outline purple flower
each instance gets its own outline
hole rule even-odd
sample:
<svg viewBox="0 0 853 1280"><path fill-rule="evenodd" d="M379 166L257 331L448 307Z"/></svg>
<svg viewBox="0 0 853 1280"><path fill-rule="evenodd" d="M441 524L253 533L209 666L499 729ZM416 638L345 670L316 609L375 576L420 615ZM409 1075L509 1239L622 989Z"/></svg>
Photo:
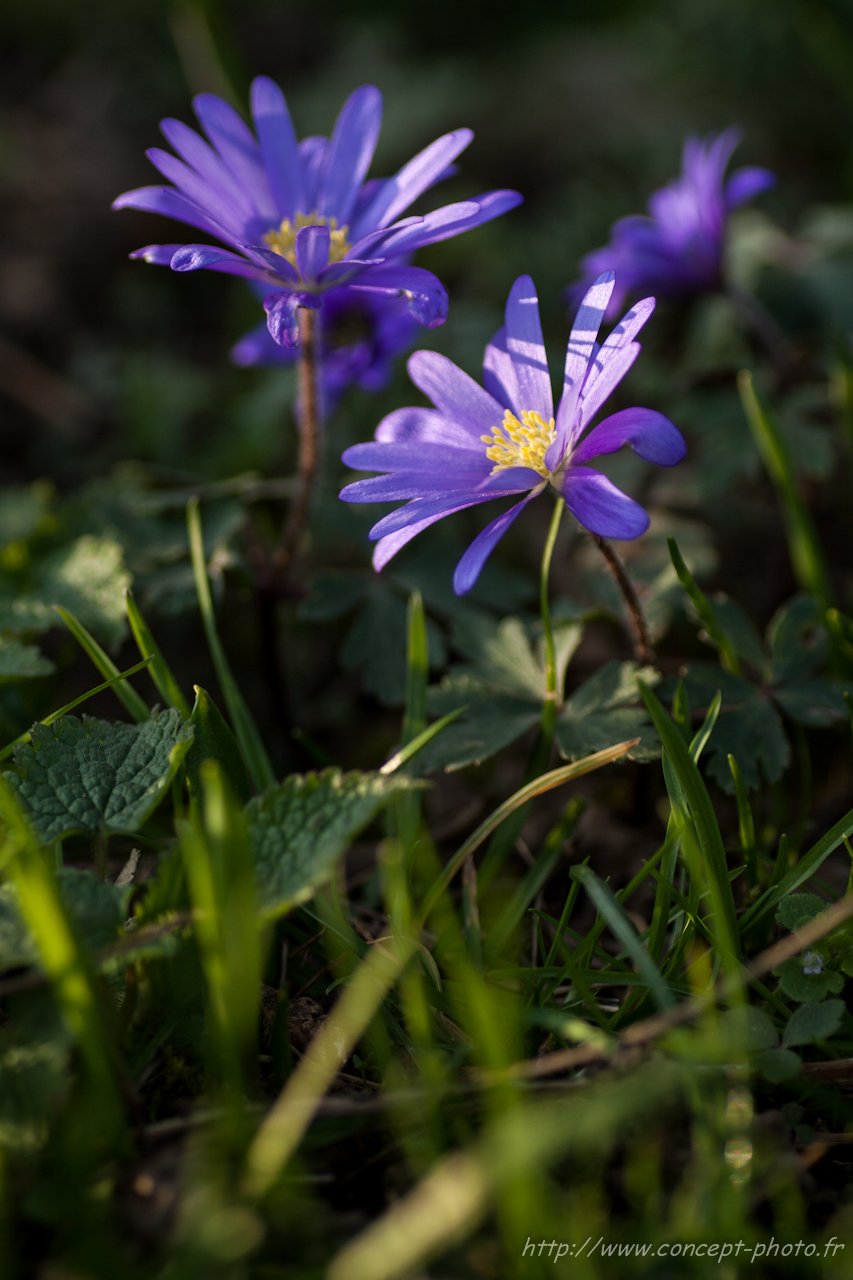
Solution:
<svg viewBox="0 0 853 1280"><path fill-rule="evenodd" d="M651 291L664 296L678 296L720 287L724 231L729 212L775 185L775 176L767 169L756 167L739 168L723 183L728 160L741 138L740 130L732 127L704 143L694 136L685 140L681 177L653 194L648 205L651 217L629 216L614 223L609 244L582 259L583 279L569 291L576 299L594 278L607 269L615 271L619 284L611 299L610 315L619 310L626 296Z"/></svg>
<svg viewBox="0 0 853 1280"><path fill-rule="evenodd" d="M390 381L394 359L412 345L418 325L408 307L406 299L339 288L323 293L320 309L321 372L325 404L328 409L347 387L354 384L369 392L381 391ZM242 337L230 352L233 362L242 367L294 363L298 352L275 342L264 322Z"/></svg>
<svg viewBox="0 0 853 1280"><path fill-rule="evenodd" d="M157 212L198 228L231 247L223 248L207 244L151 245L131 255L184 272L204 268L245 277L267 287L268 329L276 341L289 348L298 346L297 307L318 308L323 291L343 287L381 297L405 297L416 320L431 328L445 322L448 296L441 282L429 271L409 265L404 255L479 225L518 205L522 197L513 191L496 191L419 216L398 220L407 207L426 190L455 171L452 163L474 136L469 129L459 129L436 140L389 179L365 180L378 138L382 112L381 94L373 85L361 86L344 104L331 139L308 137L298 144L283 94L272 80L259 76L252 84L252 110L257 138L231 106L213 94L196 97L194 107L208 142L179 120L165 119L160 127L180 158L154 147L146 154L172 186L151 186L125 193L112 206Z"/></svg>
<svg viewBox="0 0 853 1280"><path fill-rule="evenodd" d="M436 408L403 408L388 415L377 428L375 441L351 447L342 456L348 466L387 473L347 485L339 495L347 502L380 502L405 499L407 504L380 519L371 530L370 540L379 540L372 561L378 571L418 532L451 513L503 496L524 494L523 499L497 517L475 538L456 567L453 585L458 596L470 591L493 548L528 502L553 485L582 526L600 536L631 540L644 532L650 522L645 510L586 462L629 445L643 458L661 465L674 466L687 455L680 431L659 412L638 407L618 411L587 432L590 422L632 365L641 348L635 337L654 309L655 299L647 298L632 308L599 347L597 334L615 284L613 272L605 272L583 298L568 345L562 396L555 413L534 285L527 275L516 280L506 304L505 324L485 350L483 388L442 355L417 350L407 364L412 380Z"/></svg>

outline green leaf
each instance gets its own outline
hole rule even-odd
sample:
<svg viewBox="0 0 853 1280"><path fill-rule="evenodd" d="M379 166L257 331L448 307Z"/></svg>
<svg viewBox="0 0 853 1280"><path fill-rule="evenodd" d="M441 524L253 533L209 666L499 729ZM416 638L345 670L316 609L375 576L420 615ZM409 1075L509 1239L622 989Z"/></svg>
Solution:
<svg viewBox="0 0 853 1280"><path fill-rule="evenodd" d="M790 762L790 746L780 718L772 702L747 680L710 663L698 662L692 664L682 678L692 705L702 708L709 705L718 690L722 693L722 709L707 748L707 772L727 794L734 794L735 788L728 761L729 753L736 758L746 790L756 790L763 778L770 783L776 781ZM662 690L666 696L674 689L674 681L667 681Z"/></svg>
<svg viewBox="0 0 853 1280"><path fill-rule="evenodd" d="M798 1055L789 1049L771 1049L758 1054L755 1060L755 1064L765 1078L772 1083L781 1083L794 1077L799 1074L802 1068L802 1061Z"/></svg>
<svg viewBox="0 0 853 1280"><path fill-rule="evenodd" d="M749 1005L743 1005L726 1011L720 1019L721 1029L737 1048L750 1052L759 1052L774 1048L778 1042L778 1035L770 1017L761 1010Z"/></svg>
<svg viewBox="0 0 853 1280"><path fill-rule="evenodd" d="M768 628L768 641L771 647L773 682L779 683L803 677L810 674L823 664L828 654L829 642L827 632L822 624L820 606L813 596L798 594L776 612Z"/></svg>
<svg viewBox="0 0 853 1280"><path fill-rule="evenodd" d="M112 646L119 644L126 632L126 615L123 592L132 579L124 566L122 546L111 538L84 535L45 558L35 569L28 587L20 594L8 583L0 585L0 629L18 632L44 631L56 624L55 605L59 605L76 615L86 627Z"/></svg>
<svg viewBox="0 0 853 1280"><path fill-rule="evenodd" d="M835 971L826 969L816 974L808 974L803 971L804 960L802 956L794 956L772 969L774 974L778 977L781 989L795 1001L819 1001L829 994L838 994L845 984L842 975Z"/></svg>
<svg viewBox="0 0 853 1280"><path fill-rule="evenodd" d="M294 775L266 789L262 796L253 798L246 808L254 856L259 909L266 917L275 916L312 897L316 889L330 877L334 864L357 835L395 795L418 785L399 773L386 777L374 773L344 772L332 767L319 774Z"/></svg>
<svg viewBox="0 0 853 1280"><path fill-rule="evenodd" d="M48 727L34 726L30 743L15 748L14 759L19 772L3 775L23 803L38 837L45 845L75 832L103 833L132 832L138 830L158 805L192 742L193 730L174 709L167 709L140 725L114 724L88 717L67 716Z"/></svg>
<svg viewBox="0 0 853 1280"><path fill-rule="evenodd" d="M809 1002L804 1004L792 1014L783 1035L783 1043L786 1047L810 1044L816 1041L828 1039L838 1030L846 1007L842 1000L827 1000L820 1003Z"/></svg>
<svg viewBox="0 0 853 1280"><path fill-rule="evenodd" d="M19 640L7 637L0 637L0 683L49 675L55 671L55 664L41 654L37 647L29 645L23 645Z"/></svg>
<svg viewBox="0 0 853 1280"><path fill-rule="evenodd" d="M507 617L497 624L485 615L471 613L456 620L452 631L452 644L471 660L471 666L464 669L471 675L500 691L529 699L538 703L544 698L546 690L544 669L532 650L524 625L518 617ZM573 630L569 635L569 641L575 638Z"/></svg>
<svg viewBox="0 0 853 1280"><path fill-rule="evenodd" d="M800 678L789 682L775 689L773 695L779 706L794 721L809 727L823 728L848 722L849 716L844 698L844 693L853 694L853 684L838 679L822 678Z"/></svg>
<svg viewBox="0 0 853 1280"><path fill-rule="evenodd" d="M330 621L353 611L363 601L372 584L367 572L360 570L328 570L318 574L311 580L307 596L301 603L298 610L298 616L302 621L320 623Z"/></svg>
<svg viewBox="0 0 853 1280"><path fill-rule="evenodd" d="M650 685L660 678L652 668L639 669L635 663L613 661L606 664L572 694L558 715L555 734L560 753L565 758L574 760L630 738L639 737L641 742L627 754L627 758L644 761L656 758L660 753L660 740L647 711L639 702L637 678L642 678Z"/></svg>
<svg viewBox="0 0 853 1280"><path fill-rule="evenodd" d="M810 893L799 893L788 895L780 900L775 920L788 931L792 931L811 920L828 908L829 904L818 896Z"/></svg>
<svg viewBox="0 0 853 1280"><path fill-rule="evenodd" d="M709 599L710 608L720 628L730 640L739 658L748 663L759 673L763 673L767 663L767 654L760 635L752 621L744 610L737 602L721 593Z"/></svg>
<svg viewBox="0 0 853 1280"><path fill-rule="evenodd" d="M348 670L360 669L365 688L386 706L397 706L405 702L406 680L407 624L406 604L386 583L370 582L364 603L343 643L340 654L341 664ZM443 666L445 659L445 649L440 631L429 619L425 621L431 667Z"/></svg>
<svg viewBox="0 0 853 1280"><path fill-rule="evenodd" d="M537 724L541 715L540 704L500 692L471 675L462 673L444 677L438 686L431 686L427 694L427 708L432 715L442 716L465 705L468 710L456 721L446 727L438 737L424 747L413 763L420 774L439 768L452 771L487 759Z"/></svg>
<svg viewBox="0 0 853 1280"><path fill-rule="evenodd" d="M201 766L205 760L212 759L217 761L229 783L235 798L243 805L248 802L251 792L245 764L235 737L210 695L202 687L195 685L196 699L190 720L194 730L193 742L186 756L185 763L190 792L194 799L201 800L202 790Z"/></svg>

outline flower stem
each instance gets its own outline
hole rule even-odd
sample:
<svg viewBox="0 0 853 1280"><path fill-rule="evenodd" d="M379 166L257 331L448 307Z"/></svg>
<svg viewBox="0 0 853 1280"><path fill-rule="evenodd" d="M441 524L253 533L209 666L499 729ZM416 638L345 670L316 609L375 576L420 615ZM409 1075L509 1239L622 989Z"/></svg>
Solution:
<svg viewBox="0 0 853 1280"><path fill-rule="evenodd" d="M609 542L599 535L590 534L604 557L608 567L625 601L635 634L635 655L638 661L645 663L653 663L655 659L654 651L641 605L623 564Z"/></svg>
<svg viewBox="0 0 853 1280"><path fill-rule="evenodd" d="M542 736L547 739L547 749L549 754L558 707L558 698L556 657L549 601L549 579L552 556L565 504L562 499L558 499L555 504L546 544L544 548L540 571L540 611L545 644L545 679L546 691L542 717Z"/></svg>
<svg viewBox="0 0 853 1280"><path fill-rule="evenodd" d="M300 351L298 367L299 396L298 409L299 448L296 495L289 513L275 561L279 573L288 568L296 553L308 515L319 454L320 406L319 355L319 317L315 310L301 306L298 311L300 335Z"/></svg>

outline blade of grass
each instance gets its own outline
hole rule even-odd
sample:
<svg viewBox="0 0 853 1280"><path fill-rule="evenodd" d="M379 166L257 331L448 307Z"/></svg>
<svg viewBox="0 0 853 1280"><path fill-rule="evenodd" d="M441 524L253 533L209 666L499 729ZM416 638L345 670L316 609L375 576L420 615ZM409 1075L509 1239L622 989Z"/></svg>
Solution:
<svg viewBox="0 0 853 1280"><path fill-rule="evenodd" d="M817 533L797 480L786 442L772 413L761 402L755 389L751 372L744 369L738 376L738 387L745 415L766 470L781 499L787 530L791 563L800 586L819 600L824 611L832 605L832 591Z"/></svg>
<svg viewBox="0 0 853 1280"><path fill-rule="evenodd" d="M521 788L490 815L460 847L447 864L427 893L419 915L421 925L427 918L452 879L466 860L509 815L535 797L577 777L583 776L619 759L639 743L639 739L631 739L540 776Z"/></svg>
<svg viewBox="0 0 853 1280"><path fill-rule="evenodd" d="M672 561L681 585L694 607L708 636L718 649L721 665L727 670L737 675L741 674L740 663L732 642L720 626L707 598L698 586L684 561L674 537L668 537L667 541Z"/></svg>
<svg viewBox="0 0 853 1280"><path fill-rule="evenodd" d="M187 523L197 597L208 644L232 726L253 784L259 792L276 780L270 762L257 728L232 673L217 632L204 549L201 519L198 498L193 496L187 504Z"/></svg>
<svg viewBox="0 0 853 1280"><path fill-rule="evenodd" d="M40 848L11 788L0 776L0 813L7 827L6 840L15 850L5 870L16 885L20 912L35 938L44 969L53 988L64 1022L79 1048L98 1109L99 1141L107 1145L118 1136L123 1124L123 1111L114 1070L110 1045L101 1017L94 978L80 948L60 897L49 854Z"/></svg>
<svg viewBox="0 0 853 1280"><path fill-rule="evenodd" d="M728 754L728 761L734 784L738 813L739 839L742 853L747 870L749 884L752 889L757 882L756 840L753 814L737 761L733 754Z"/></svg>
<svg viewBox="0 0 853 1280"><path fill-rule="evenodd" d="M71 612L55 604L54 607L88 656L107 680L115 682L115 691L130 715L138 724L150 719L150 710L142 698L122 676L118 668L88 631Z"/></svg>
<svg viewBox="0 0 853 1280"><path fill-rule="evenodd" d="M853 809L837 822L774 886L769 887L741 917L740 926L742 934L754 926L757 921L774 908L781 898L793 892L812 877L825 860L845 839L853 834Z"/></svg>
<svg viewBox="0 0 853 1280"><path fill-rule="evenodd" d="M42 726L48 726L93 696L113 686L147 667L152 659L146 658L145 660L111 678L75 699L39 722ZM32 731L26 731L0 750L0 761L9 757L17 745L30 741Z"/></svg>
<svg viewBox="0 0 853 1280"><path fill-rule="evenodd" d="M584 807L584 801L579 797L574 797L569 802L560 820L547 836L534 864L518 886L499 917L488 938L487 958L499 955L539 891L543 888L562 853L565 842L570 838Z"/></svg>
<svg viewBox="0 0 853 1280"><path fill-rule="evenodd" d="M457 708L427 727L385 762L378 771L382 774L388 775L396 771L415 756L421 749L448 725L468 710L468 706L464 705Z"/></svg>
<svg viewBox="0 0 853 1280"><path fill-rule="evenodd" d="M184 719L190 719L190 707L162 654L135 601L130 588L125 588L125 597L128 617L133 635L142 656L151 659L150 673L157 688L167 703L178 710Z"/></svg>
<svg viewBox="0 0 853 1280"><path fill-rule="evenodd" d="M725 850L718 824L705 783L680 732L650 687L638 680L641 694L653 720L672 768L685 795L702 854L715 921L715 935L728 965L734 960L739 950L739 934L734 899L728 875Z"/></svg>
<svg viewBox="0 0 853 1280"><path fill-rule="evenodd" d="M588 866L572 867L570 873L572 878L580 881L599 912L604 917L611 932L628 953L647 983L660 1009L671 1008L676 1003L667 983L641 943L636 930L612 892Z"/></svg>

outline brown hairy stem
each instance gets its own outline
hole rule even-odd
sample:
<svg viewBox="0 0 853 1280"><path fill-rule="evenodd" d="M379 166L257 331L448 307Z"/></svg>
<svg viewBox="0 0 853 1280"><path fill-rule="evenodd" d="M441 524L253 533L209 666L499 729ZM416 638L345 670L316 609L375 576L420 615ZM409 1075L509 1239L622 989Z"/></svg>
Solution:
<svg viewBox="0 0 853 1280"><path fill-rule="evenodd" d="M627 606L635 634L635 655L641 663L653 663L655 659L654 651L641 605L623 564L610 544L605 538L592 534L592 538L604 557L610 571L614 578Z"/></svg>
<svg viewBox="0 0 853 1280"><path fill-rule="evenodd" d="M299 398L298 403L299 452L297 468L297 490L283 532L281 543L273 558L278 575L289 567L297 551L308 516L319 453L320 407L319 352L319 315L314 309L299 307L298 312L300 335L300 351L298 367Z"/></svg>

